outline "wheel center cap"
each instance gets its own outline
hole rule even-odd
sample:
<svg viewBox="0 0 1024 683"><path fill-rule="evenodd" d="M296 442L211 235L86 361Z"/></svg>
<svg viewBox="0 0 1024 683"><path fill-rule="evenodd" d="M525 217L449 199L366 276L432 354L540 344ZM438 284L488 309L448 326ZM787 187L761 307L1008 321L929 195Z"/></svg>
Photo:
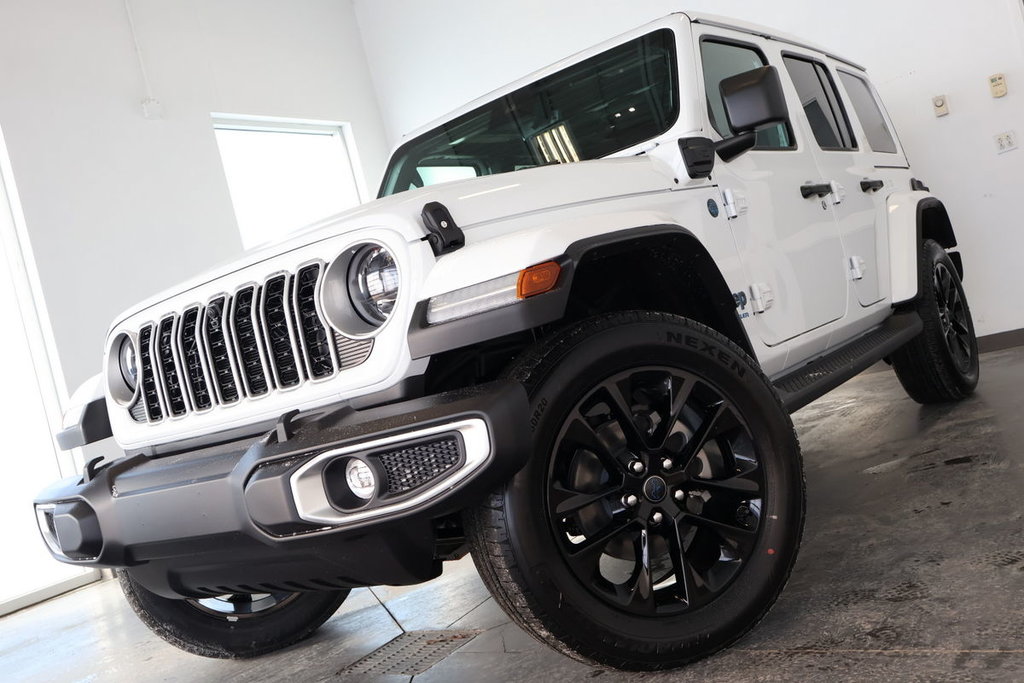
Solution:
<svg viewBox="0 0 1024 683"><path fill-rule="evenodd" d="M660 476L652 476L646 480L643 487L643 491L646 498L653 503L657 503L663 500L667 493L667 484Z"/></svg>

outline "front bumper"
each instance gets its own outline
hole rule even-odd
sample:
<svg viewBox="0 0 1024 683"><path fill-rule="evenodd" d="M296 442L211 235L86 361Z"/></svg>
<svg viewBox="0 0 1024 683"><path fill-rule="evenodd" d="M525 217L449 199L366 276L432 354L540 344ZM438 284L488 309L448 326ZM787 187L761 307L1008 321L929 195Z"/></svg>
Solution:
<svg viewBox="0 0 1024 683"><path fill-rule="evenodd" d="M96 567L125 567L147 588L166 597L199 596L271 590L317 590L362 585L419 583L439 574L437 519L473 505L517 471L529 457L528 402L524 389L517 383L502 382L356 412L348 406L284 416L274 429L255 442L238 442L160 458L126 457L97 472L55 483L36 498L36 512L45 541L57 560ZM370 467L378 487L369 502L352 497L345 481L345 463L357 457Z"/></svg>

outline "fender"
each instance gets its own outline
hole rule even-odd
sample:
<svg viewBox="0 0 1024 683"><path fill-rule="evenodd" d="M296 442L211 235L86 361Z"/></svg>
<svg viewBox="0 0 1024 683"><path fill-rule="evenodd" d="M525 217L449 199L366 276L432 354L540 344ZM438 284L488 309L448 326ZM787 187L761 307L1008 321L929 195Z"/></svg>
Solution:
<svg viewBox="0 0 1024 683"><path fill-rule="evenodd" d="M577 240L569 244L560 255L545 260L555 260L563 267L556 287L551 291L513 305L434 326L428 325L426 317L428 298L419 302L412 318L408 337L411 354L414 359L527 330L559 320L565 315L577 266L588 252L613 245L634 242L639 239L667 235L675 235L699 241L692 232L676 224L656 224L601 233ZM728 314L735 318L735 326L726 331L732 338L737 338L748 353L753 352L745 330L736 314L732 298L721 273L701 273L715 291L720 290L720 298L729 309ZM520 264L520 268L530 266L532 262ZM500 250L495 256L500 258Z"/></svg>
<svg viewBox="0 0 1024 683"><path fill-rule="evenodd" d="M958 246L947 211L939 199L924 191L892 193L887 199L890 268L891 272L891 298L893 305L913 300L917 297L919 280L918 263L919 246L924 239L934 239L946 249ZM959 258L954 258L958 270L963 274Z"/></svg>
<svg viewBox="0 0 1024 683"><path fill-rule="evenodd" d="M102 373L98 373L83 383L74 393L68 403L68 408L64 414L62 428L55 436L61 450L69 450L113 436L105 396L105 386Z"/></svg>

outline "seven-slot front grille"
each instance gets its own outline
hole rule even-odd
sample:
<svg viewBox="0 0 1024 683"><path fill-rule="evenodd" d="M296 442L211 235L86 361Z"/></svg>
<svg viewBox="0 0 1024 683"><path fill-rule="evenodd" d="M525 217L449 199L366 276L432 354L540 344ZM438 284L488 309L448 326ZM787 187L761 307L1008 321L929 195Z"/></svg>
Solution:
<svg viewBox="0 0 1024 683"><path fill-rule="evenodd" d="M192 305L182 312L163 316L157 324L147 323L138 332L141 395L128 410L137 422L160 422L166 417L181 417L193 412L234 404L244 397L259 398L271 392L295 388L308 381L321 381L368 359L374 341L350 339L331 330L317 307L316 299L325 268L317 262L302 268L296 273L276 273L260 284L249 284L228 295L216 296L205 305Z"/></svg>

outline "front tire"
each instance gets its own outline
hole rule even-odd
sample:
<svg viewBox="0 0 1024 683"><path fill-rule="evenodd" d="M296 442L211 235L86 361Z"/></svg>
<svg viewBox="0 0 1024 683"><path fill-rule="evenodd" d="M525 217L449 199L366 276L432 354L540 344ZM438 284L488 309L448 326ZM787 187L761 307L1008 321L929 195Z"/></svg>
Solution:
<svg viewBox="0 0 1024 683"><path fill-rule="evenodd" d="M921 404L949 402L962 400L974 392L979 379L979 364L978 347L972 318L961 280L952 261L942 246L932 240L924 240L919 257L919 270L921 274L917 310L924 323L924 329L920 334L891 356L892 364L899 380L910 397Z"/></svg>
<svg viewBox="0 0 1024 683"><path fill-rule="evenodd" d="M288 646L307 638L333 614L348 595L349 590L296 593L236 594L204 599L168 599L151 592L132 578L128 571L118 571L121 587L133 611L156 635L173 645L190 653L213 658L243 658L259 656Z"/></svg>
<svg viewBox="0 0 1024 683"><path fill-rule="evenodd" d="M804 486L799 447L790 419L771 386L749 356L724 336L692 320L659 313L623 311L581 322L523 355L508 374L525 385L531 397L534 457L505 487L468 515L467 528L473 556L485 584L510 617L535 638L578 660L625 669L650 670L673 668L706 656L736 641L764 616L784 586L796 557L804 519Z"/></svg>

